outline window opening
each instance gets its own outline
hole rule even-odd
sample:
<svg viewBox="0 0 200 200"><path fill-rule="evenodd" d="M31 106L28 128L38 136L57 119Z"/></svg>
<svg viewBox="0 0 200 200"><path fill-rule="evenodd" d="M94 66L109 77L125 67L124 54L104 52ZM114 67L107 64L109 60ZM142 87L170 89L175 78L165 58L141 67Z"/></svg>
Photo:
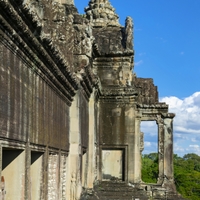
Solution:
<svg viewBox="0 0 200 200"><path fill-rule="evenodd" d="M141 130L143 137L144 144L144 148L142 152L142 180L147 183L157 183L158 173L158 128L156 122L157 121L142 121L141 124Z"/></svg>

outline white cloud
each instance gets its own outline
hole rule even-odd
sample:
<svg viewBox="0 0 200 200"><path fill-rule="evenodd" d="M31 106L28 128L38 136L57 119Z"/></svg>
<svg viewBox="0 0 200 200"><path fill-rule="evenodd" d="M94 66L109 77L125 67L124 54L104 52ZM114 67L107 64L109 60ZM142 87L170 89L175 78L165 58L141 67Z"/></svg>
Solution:
<svg viewBox="0 0 200 200"><path fill-rule="evenodd" d="M191 138L191 141L195 143L199 141L196 140L196 138Z"/></svg>
<svg viewBox="0 0 200 200"><path fill-rule="evenodd" d="M165 102L169 105L169 112L172 112L176 114L176 116L174 119L174 131L183 133L200 134L200 92L197 92L192 95L186 98L182 99L180 99L176 97L165 97L160 99L160 101Z"/></svg>
<svg viewBox="0 0 200 200"><path fill-rule="evenodd" d="M200 155L200 146L198 145L189 145L189 146L186 150L189 152L194 153Z"/></svg>
<svg viewBox="0 0 200 200"><path fill-rule="evenodd" d="M139 66L139 65L143 64L143 60L141 60L139 61L134 63L135 66Z"/></svg>
<svg viewBox="0 0 200 200"><path fill-rule="evenodd" d="M196 92L190 96L182 99L174 96L168 97L164 97L160 99L160 102L166 102L169 106L169 112L175 113L176 115L174 119L173 125L174 129L174 153L178 154L178 155L182 156L188 153L195 153L200 155L200 98L200 92ZM155 122L141 122L141 131L144 132L145 146L144 152L146 153L155 152L156 147L158 135L157 130L157 126Z"/></svg>
<svg viewBox="0 0 200 200"><path fill-rule="evenodd" d="M157 126L155 121L142 121L141 124L141 131L145 133L146 134L148 134L148 136L157 136Z"/></svg>
<svg viewBox="0 0 200 200"><path fill-rule="evenodd" d="M151 146L151 142L144 142L144 143L146 147L150 147Z"/></svg>
<svg viewBox="0 0 200 200"><path fill-rule="evenodd" d="M176 116L174 119L174 137L175 145L173 145L177 148L174 148L175 153L182 154L191 153L195 153L200 155L200 148L198 144L200 143L200 92L196 92L190 96L183 99L179 99L179 98L173 96L171 97L165 97L160 99L161 102L166 102L169 106L169 112L172 112L176 114Z"/></svg>
<svg viewBox="0 0 200 200"><path fill-rule="evenodd" d="M185 153L185 149L181 146L180 146L176 143L174 143L174 152L179 152L180 155L180 153L184 155Z"/></svg>

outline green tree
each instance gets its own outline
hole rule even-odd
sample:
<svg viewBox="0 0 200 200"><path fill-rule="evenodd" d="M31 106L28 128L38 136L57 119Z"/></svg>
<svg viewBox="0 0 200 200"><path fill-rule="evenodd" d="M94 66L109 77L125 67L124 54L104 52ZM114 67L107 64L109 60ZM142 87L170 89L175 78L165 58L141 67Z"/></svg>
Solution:
<svg viewBox="0 0 200 200"><path fill-rule="evenodd" d="M182 196L188 199L195 200L199 200L200 198L200 170L199 172L200 164L200 158L198 155L191 153L193 154L187 154L183 156L183 158L180 157L176 155L174 155L174 177L177 190Z"/></svg>
<svg viewBox="0 0 200 200"><path fill-rule="evenodd" d="M197 155L193 153L189 153L191 154L187 154L182 157L180 157L176 154L174 154L174 178L177 190L184 198L191 200L199 200L200 198L200 156ZM151 154L146 154L142 156L142 180L147 183L155 183L157 182L158 172L158 154L156 153L149 153Z"/></svg>
<svg viewBox="0 0 200 200"><path fill-rule="evenodd" d="M151 154L146 154L142 156L142 180L147 183L155 183L157 182L158 174L158 154L156 153L149 153Z"/></svg>

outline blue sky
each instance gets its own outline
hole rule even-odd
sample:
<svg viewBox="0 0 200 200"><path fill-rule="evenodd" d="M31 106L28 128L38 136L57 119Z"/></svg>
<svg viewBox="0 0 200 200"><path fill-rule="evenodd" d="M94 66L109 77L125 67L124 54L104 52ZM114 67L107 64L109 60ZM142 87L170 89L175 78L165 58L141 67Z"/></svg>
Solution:
<svg viewBox="0 0 200 200"><path fill-rule="evenodd" d="M134 23L134 39L135 61L134 71L138 77L153 78L155 83L158 87L160 101L165 101L169 106L170 112L175 112L176 116L174 120L174 152L181 156L187 153L193 152L200 155L200 68L200 0L131 0L122 1L118 0L109 0L115 9L120 18L120 22L123 26L127 16L132 16ZM145 154L156 149L156 132L154 123L150 123L142 126L142 128L145 133L145 145L146 143ZM84 13L84 9L88 4L89 0L75 0L75 4L80 13Z"/></svg>

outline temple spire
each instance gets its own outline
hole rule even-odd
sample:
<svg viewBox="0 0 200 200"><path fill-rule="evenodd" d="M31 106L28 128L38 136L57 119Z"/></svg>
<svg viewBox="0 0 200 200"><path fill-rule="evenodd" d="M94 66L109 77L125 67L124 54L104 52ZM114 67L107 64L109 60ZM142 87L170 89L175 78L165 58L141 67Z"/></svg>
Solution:
<svg viewBox="0 0 200 200"><path fill-rule="evenodd" d="M89 6L85 8L86 15L88 19L92 22L94 27L98 27L113 26L120 26L119 22L118 21L119 17L118 16L115 12L115 10L110 3L109 0L90 0L89 5Z"/></svg>

